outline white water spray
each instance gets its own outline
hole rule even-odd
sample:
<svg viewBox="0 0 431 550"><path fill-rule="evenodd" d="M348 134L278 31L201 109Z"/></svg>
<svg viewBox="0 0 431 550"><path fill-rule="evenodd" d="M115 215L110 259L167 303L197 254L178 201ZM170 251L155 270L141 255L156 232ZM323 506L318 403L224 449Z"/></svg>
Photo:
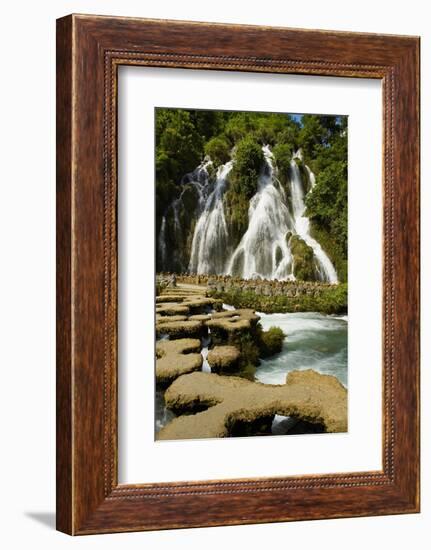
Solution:
<svg viewBox="0 0 431 550"><path fill-rule="evenodd" d="M226 185L227 177L233 165L232 160L218 168L217 177L213 191L209 195L207 199L203 210L196 224L193 237L189 267L190 273L209 274L216 274L223 273L226 260L226 253L228 245L228 231L224 213L223 202L223 196Z"/></svg>

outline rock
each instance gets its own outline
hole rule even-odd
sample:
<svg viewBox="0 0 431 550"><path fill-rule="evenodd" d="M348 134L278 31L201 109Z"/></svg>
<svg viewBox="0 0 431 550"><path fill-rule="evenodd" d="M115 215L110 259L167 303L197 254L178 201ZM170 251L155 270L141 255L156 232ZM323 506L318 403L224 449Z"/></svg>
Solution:
<svg viewBox="0 0 431 550"><path fill-rule="evenodd" d="M171 339L175 339L189 337L200 337L204 331L204 327L201 321L192 321L186 320L188 321L176 321L170 322L156 323L156 332L157 336L168 335Z"/></svg>
<svg viewBox="0 0 431 550"><path fill-rule="evenodd" d="M168 303L164 302L156 304L156 314L165 315L189 315L189 310L188 306L177 303Z"/></svg>
<svg viewBox="0 0 431 550"><path fill-rule="evenodd" d="M218 372L231 369L237 366L240 353L238 349L234 346L225 345L227 346L216 346L211 350L209 352L207 358L209 364L213 372Z"/></svg>
<svg viewBox="0 0 431 550"><path fill-rule="evenodd" d="M183 300L182 304L188 307L190 311L195 314L201 313L205 313L208 309L212 307L214 303L219 302L216 299L202 296L196 296Z"/></svg>
<svg viewBox="0 0 431 550"><path fill-rule="evenodd" d="M257 323L260 318L252 309L238 309L213 313L210 320L205 322L206 325L211 331L217 341L224 340L232 333L240 331L247 331L253 328Z"/></svg>
<svg viewBox="0 0 431 550"><path fill-rule="evenodd" d="M178 321L184 321L188 319L189 318L185 315L164 315L156 314L156 326L164 323Z"/></svg>
<svg viewBox="0 0 431 550"><path fill-rule="evenodd" d="M293 259L294 273L296 278L303 281L314 281L316 278L316 273L313 249L304 242L298 235L292 235L290 242ZM301 289L302 293L306 291L304 285Z"/></svg>
<svg viewBox="0 0 431 550"><path fill-rule="evenodd" d="M287 376L285 385L267 385L232 376L222 376L211 373L197 372L179 377L167 390L165 394L166 406L178 414L192 413L205 407L210 408L196 414L179 416L166 425L157 435L157 439L187 439L227 437L236 432L236 428L239 424L248 425L275 415L290 416L309 423L322 425L326 432L347 432L347 391L334 376L320 374L312 370L290 372Z"/></svg>
<svg viewBox="0 0 431 550"><path fill-rule="evenodd" d="M169 384L176 378L181 375L193 372L201 369L203 360L202 356L200 352L201 344L199 339L181 339L177 340L165 340L156 344L156 379L158 384L165 386Z"/></svg>
<svg viewBox="0 0 431 550"><path fill-rule="evenodd" d="M208 314L198 314L196 315L191 315L189 318L189 320L195 320L203 322L211 319L211 316Z"/></svg>

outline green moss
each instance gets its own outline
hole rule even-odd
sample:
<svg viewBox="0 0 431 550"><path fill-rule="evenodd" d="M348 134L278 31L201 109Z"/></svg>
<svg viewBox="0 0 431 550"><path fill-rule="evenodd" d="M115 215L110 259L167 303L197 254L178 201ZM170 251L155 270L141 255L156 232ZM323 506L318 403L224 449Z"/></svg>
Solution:
<svg viewBox="0 0 431 550"><path fill-rule="evenodd" d="M224 196L225 216L230 229L230 233L233 237L233 246L237 244L247 229L248 223L248 211L250 198L255 194L257 187L257 182L264 159L263 153L261 147L254 137L250 135L240 141L237 146L234 155L235 163L229 178L229 187Z"/></svg>
<svg viewBox="0 0 431 550"><path fill-rule="evenodd" d="M186 184L183 188L182 197L183 207L183 214L187 221L190 220L190 213L195 211L197 207L199 200L199 195L196 189L196 187L190 184Z"/></svg>
<svg viewBox="0 0 431 550"><path fill-rule="evenodd" d="M317 224L312 222L310 225L310 232L313 238L317 240L332 262L337 272L338 278L341 283L347 283L348 279L348 261L343 252L341 247L329 231L317 226Z"/></svg>
<svg viewBox="0 0 431 550"><path fill-rule="evenodd" d="M292 251L294 270L294 274L297 280L310 281L316 280L316 274L313 251L298 235L293 235L290 239L291 253Z"/></svg>
<svg viewBox="0 0 431 550"><path fill-rule="evenodd" d="M272 327L266 331L260 331L258 344L261 358L266 358L281 352L285 335L282 330L278 327Z"/></svg>
<svg viewBox="0 0 431 550"><path fill-rule="evenodd" d="M300 295L295 297L291 297L283 295L275 296L270 296L258 295L251 291L216 292L210 294L237 308L250 308L267 313L279 313L316 311L327 314L339 314L347 312L348 287L346 283L337 285L329 286L317 296L309 295Z"/></svg>
<svg viewBox="0 0 431 550"><path fill-rule="evenodd" d="M278 170L278 176L281 182L285 185L288 183L289 179L290 164L292 156L292 146L288 144L284 143L279 143L272 150L273 154Z"/></svg>
<svg viewBox="0 0 431 550"><path fill-rule="evenodd" d="M229 189L225 194L223 199L224 203L225 217L230 229L230 235L232 236L233 246L236 246L239 242L242 236L246 232L248 225L248 219L249 199L242 194L238 193L231 189Z"/></svg>
<svg viewBox="0 0 431 550"><path fill-rule="evenodd" d="M217 169L214 165L213 163L209 164L208 164L206 168L208 175L208 176L210 182L214 182L216 181L217 173Z"/></svg>
<svg viewBox="0 0 431 550"><path fill-rule="evenodd" d="M217 136L209 140L205 145L205 154L208 155L215 164L218 165L224 164L229 161L230 157L230 151L231 147L227 139L223 136Z"/></svg>

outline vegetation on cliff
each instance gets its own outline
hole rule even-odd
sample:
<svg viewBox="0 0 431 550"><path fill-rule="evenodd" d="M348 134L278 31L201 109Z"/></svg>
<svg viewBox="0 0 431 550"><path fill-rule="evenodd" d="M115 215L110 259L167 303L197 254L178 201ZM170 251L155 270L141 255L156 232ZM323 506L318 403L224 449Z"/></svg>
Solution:
<svg viewBox="0 0 431 550"><path fill-rule="evenodd" d="M224 197L226 216L227 221L234 236L234 247L238 242L247 229L248 223L248 215L249 201L256 192L258 178L264 158L261 146L257 140L253 135L248 135L239 141L234 153L234 165L230 177L230 185Z"/></svg>
<svg viewBox="0 0 431 550"><path fill-rule="evenodd" d="M289 200L290 191L288 183L291 172L292 153L300 149L303 157L295 159L301 173L306 195L306 215L310 218L312 232L332 261L342 282L347 281L347 117L318 115L292 115L274 113L212 111L158 108L156 114L156 234L159 234L165 216L165 242L170 253L163 268L178 272L186 271L196 220L194 214L200 204L197 190L183 177L194 170L208 155L214 163L207 168L213 178L216 167L233 158L234 162L224 197L225 217L234 247L247 229L250 198L256 193L258 177L263 164L262 144L271 145L279 180ZM309 253L305 244L296 243L297 279L310 280L313 276ZM306 165L315 173L315 184L312 189ZM160 272L160 254L157 259ZM175 212L171 206L176 201ZM178 234L178 224L182 234Z"/></svg>
<svg viewBox="0 0 431 550"><path fill-rule="evenodd" d="M312 281L316 280L316 272L314 260L314 256L312 248L305 243L305 241L296 235L292 235L289 242L290 244L293 258L294 274L296 279L304 281Z"/></svg>
<svg viewBox="0 0 431 550"><path fill-rule="evenodd" d="M212 291L210 295L238 308L251 308L266 313L282 313L316 311L328 314L342 314L347 312L348 299L347 284L342 283L338 285L330 286L318 295L312 295L304 294L296 296L277 295L273 296L268 296L256 293L252 291L244 291L238 290L223 292Z"/></svg>

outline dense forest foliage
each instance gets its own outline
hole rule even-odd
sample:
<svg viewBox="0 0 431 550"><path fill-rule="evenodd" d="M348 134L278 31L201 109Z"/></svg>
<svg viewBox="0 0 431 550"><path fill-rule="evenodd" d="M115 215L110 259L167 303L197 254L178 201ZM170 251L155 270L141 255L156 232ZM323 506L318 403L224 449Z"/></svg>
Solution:
<svg viewBox="0 0 431 550"><path fill-rule="evenodd" d="M310 184L306 165L312 170L316 179L312 192L308 192L306 199L306 215L310 218L313 236L317 239L333 262L341 281L347 280L347 117L314 115L293 115L270 113L213 111L158 108L156 114L156 232L159 236L163 217L172 203L181 196L186 207L179 213L185 232L182 242L171 243L179 255L178 266L183 265L190 249L194 221L192 214L197 205L198 198L192 188L188 188L186 174L191 173L208 155L214 163L210 168L214 177L217 166L224 164L232 158L235 162L229 176L229 184L223 199L227 223L237 243L247 227L249 200L256 192L258 178L264 158L261 145L270 145L275 160L279 181L287 187L290 165L293 154L300 149L303 157L296 159L304 180Z"/></svg>

